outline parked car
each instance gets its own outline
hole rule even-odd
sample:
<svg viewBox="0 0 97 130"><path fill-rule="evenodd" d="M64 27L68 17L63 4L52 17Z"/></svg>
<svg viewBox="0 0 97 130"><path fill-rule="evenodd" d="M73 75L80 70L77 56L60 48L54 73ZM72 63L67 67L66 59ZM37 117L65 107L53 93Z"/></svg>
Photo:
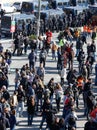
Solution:
<svg viewBox="0 0 97 130"><path fill-rule="evenodd" d="M21 8L22 2L14 2L13 5L17 10L17 11L21 11Z"/></svg>
<svg viewBox="0 0 97 130"><path fill-rule="evenodd" d="M1 11L2 9L5 13L9 13L16 12L16 8L13 6L12 6L8 3L0 3L1 7Z"/></svg>

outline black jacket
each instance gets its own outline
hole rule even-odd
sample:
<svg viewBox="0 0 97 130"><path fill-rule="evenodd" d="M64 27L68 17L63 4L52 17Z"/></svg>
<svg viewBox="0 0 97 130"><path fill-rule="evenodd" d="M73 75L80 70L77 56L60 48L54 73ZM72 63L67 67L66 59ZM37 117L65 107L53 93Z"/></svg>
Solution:
<svg viewBox="0 0 97 130"><path fill-rule="evenodd" d="M29 100L27 110L28 114L30 114L34 115L35 111L35 105L33 105L31 104L31 100Z"/></svg>

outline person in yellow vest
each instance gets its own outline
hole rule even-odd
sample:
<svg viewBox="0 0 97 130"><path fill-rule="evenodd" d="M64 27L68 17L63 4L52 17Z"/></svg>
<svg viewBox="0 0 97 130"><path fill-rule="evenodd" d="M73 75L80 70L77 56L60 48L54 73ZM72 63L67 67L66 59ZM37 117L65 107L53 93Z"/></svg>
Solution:
<svg viewBox="0 0 97 130"><path fill-rule="evenodd" d="M55 59L56 61L56 55L58 47L56 43L57 42L53 42L51 47L52 55L52 59Z"/></svg>
<svg viewBox="0 0 97 130"><path fill-rule="evenodd" d="M60 39L59 44L60 47L64 46L64 39L62 39L64 38Z"/></svg>

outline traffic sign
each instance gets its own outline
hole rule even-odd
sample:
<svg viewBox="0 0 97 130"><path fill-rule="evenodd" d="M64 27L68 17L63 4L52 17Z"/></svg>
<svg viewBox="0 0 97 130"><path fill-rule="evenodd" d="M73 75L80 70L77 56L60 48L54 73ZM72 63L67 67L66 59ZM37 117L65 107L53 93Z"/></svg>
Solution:
<svg viewBox="0 0 97 130"><path fill-rule="evenodd" d="M12 20L11 23L11 27L12 25L15 26L15 21Z"/></svg>
<svg viewBox="0 0 97 130"><path fill-rule="evenodd" d="M10 31L11 33L15 32L15 21L13 19L11 22L11 27Z"/></svg>
<svg viewBox="0 0 97 130"><path fill-rule="evenodd" d="M10 31L11 33L15 32L15 26L12 25Z"/></svg>

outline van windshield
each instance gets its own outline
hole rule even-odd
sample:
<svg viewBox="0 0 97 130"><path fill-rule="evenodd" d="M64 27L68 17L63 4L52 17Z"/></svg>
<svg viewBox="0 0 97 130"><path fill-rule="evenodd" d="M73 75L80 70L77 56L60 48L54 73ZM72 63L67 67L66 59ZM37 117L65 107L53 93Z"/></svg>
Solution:
<svg viewBox="0 0 97 130"><path fill-rule="evenodd" d="M22 12L26 12L29 13L27 12L32 13L34 10L33 3L27 2L23 2L22 5Z"/></svg>
<svg viewBox="0 0 97 130"><path fill-rule="evenodd" d="M3 28L7 27L5 28L10 28L11 24L11 17L5 16L4 15L1 19L1 27Z"/></svg>
<svg viewBox="0 0 97 130"><path fill-rule="evenodd" d="M18 2L16 2L12 5L20 5L20 3Z"/></svg>

